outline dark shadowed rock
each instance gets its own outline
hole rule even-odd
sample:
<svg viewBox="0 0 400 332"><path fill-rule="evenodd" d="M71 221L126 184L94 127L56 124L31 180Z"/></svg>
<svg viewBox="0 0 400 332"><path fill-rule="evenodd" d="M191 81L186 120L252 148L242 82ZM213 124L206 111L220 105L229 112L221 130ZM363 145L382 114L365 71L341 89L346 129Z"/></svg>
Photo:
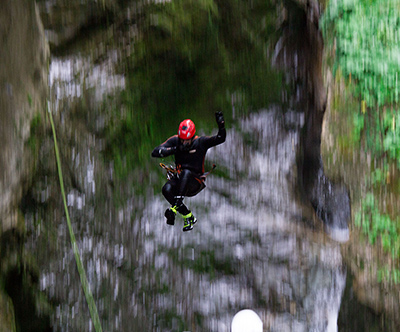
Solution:
<svg viewBox="0 0 400 332"><path fill-rule="evenodd" d="M44 36L44 31L39 17L35 2L28 0L5 0L1 2L0 17L0 138L1 145L0 162L0 243L1 247L0 274L1 282L3 287L8 277L9 284L21 289L28 277L21 268L27 264L23 246L24 220L18 212L18 207L22 196L32 178L36 160L35 153L37 145L34 133L40 122L44 123L47 92L47 70L49 58L48 46ZM19 327L19 322L13 318L20 308L14 303L15 298L10 298L1 287L0 296L0 331L15 331L15 326ZM13 270L19 272L20 281L19 285L8 271ZM24 291L28 294L31 290L29 285ZM23 302L27 299L23 297L19 300ZM36 301L35 297L31 297L32 302Z"/></svg>
<svg viewBox="0 0 400 332"><path fill-rule="evenodd" d="M27 0L2 1L0 16L0 139L2 146L2 152L0 156L0 220L3 231L15 225L17 220L15 209L21 199L23 188L22 184L29 182L29 178L34 167L34 157L32 153L32 147L27 143L31 137L32 121L34 117L44 119L47 91L47 66L49 58L49 53L42 26L35 3Z"/></svg>

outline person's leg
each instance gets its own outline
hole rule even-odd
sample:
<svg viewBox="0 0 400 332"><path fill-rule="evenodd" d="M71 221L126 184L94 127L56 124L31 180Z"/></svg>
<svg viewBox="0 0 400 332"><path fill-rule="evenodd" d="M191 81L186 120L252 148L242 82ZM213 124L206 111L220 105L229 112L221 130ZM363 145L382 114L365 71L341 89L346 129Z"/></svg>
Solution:
<svg viewBox="0 0 400 332"><path fill-rule="evenodd" d="M176 213L178 212L183 216L184 220L184 231L187 231L193 229L193 225L197 222L197 220L183 202L186 195L192 196L198 192L201 186L201 182L198 181L194 175L190 170L182 170L178 177L174 178L170 180L163 186L162 191L163 194L166 199L172 206L165 211L165 216L167 219L167 224L174 225L175 217Z"/></svg>
<svg viewBox="0 0 400 332"><path fill-rule="evenodd" d="M175 180L174 182L174 179L167 182L166 182L162 189L162 193L166 200L172 205L174 204L177 190L177 184Z"/></svg>
<svg viewBox="0 0 400 332"><path fill-rule="evenodd" d="M187 174L183 177L176 178L171 179L163 186L162 191L163 195L167 201L171 204L171 207L167 209L164 214L167 219L167 224L174 225L176 213L179 212L184 218L192 213L190 211L183 203L184 196L177 193L186 192L185 186L187 186L188 182L188 178L189 174ZM183 178L183 186L182 183L182 179Z"/></svg>
<svg viewBox="0 0 400 332"><path fill-rule="evenodd" d="M183 215L186 215L190 213L190 211L183 203L184 198L189 195L192 196L200 188L200 184L191 170L183 169L179 175L179 182L178 182L174 205L178 207L178 211Z"/></svg>
<svg viewBox="0 0 400 332"><path fill-rule="evenodd" d="M174 178L170 180L163 186L162 191L163 195L167 201L171 204L171 207L167 209L166 210L164 214L167 220L166 223L169 225L174 225L175 221L175 218L177 211L175 204L175 198L177 190L178 184L178 178Z"/></svg>
<svg viewBox="0 0 400 332"><path fill-rule="evenodd" d="M189 170L182 170L179 176L179 182L174 204L178 207L177 210L183 216L184 220L184 226L183 231L188 231L194 228L192 227L197 221L192 212L183 204L183 200L185 196L189 195L193 196L193 192L194 193L198 192L201 185L198 181L193 173Z"/></svg>

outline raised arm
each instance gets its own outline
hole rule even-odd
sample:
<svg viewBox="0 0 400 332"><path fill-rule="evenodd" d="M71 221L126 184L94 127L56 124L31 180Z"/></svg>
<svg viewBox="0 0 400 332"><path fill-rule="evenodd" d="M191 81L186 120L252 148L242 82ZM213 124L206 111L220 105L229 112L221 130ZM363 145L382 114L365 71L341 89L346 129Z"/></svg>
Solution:
<svg viewBox="0 0 400 332"><path fill-rule="evenodd" d="M225 120L222 112L216 112L215 115L217 124L219 129L217 135L213 136L205 137L206 143L208 148L224 143L226 138Z"/></svg>
<svg viewBox="0 0 400 332"><path fill-rule="evenodd" d="M218 140L218 144L225 142L226 137L225 122L224 117L222 112L216 112L215 115L216 116L216 120L219 130L217 136Z"/></svg>

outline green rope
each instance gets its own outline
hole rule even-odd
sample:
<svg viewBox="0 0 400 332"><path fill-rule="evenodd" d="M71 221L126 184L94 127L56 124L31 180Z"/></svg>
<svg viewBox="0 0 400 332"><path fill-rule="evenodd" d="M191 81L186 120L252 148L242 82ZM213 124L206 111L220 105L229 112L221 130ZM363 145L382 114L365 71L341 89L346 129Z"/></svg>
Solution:
<svg viewBox="0 0 400 332"><path fill-rule="evenodd" d="M73 250L74 253L78 271L80 276L81 284L85 294L93 324L96 332L101 332L102 330L100 321L94 299L89 286L84 268L81 259L70 219L67 204L63 181L63 178L59 153L58 145L57 143L56 132L52 115L49 108L48 111L54 139L54 145L58 172L60 185L68 227Z"/></svg>

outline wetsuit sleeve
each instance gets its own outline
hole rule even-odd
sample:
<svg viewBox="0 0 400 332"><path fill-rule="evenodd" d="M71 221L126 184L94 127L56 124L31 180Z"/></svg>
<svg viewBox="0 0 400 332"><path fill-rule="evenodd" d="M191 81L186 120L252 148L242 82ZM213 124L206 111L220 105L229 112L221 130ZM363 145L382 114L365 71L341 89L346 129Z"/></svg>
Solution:
<svg viewBox="0 0 400 332"><path fill-rule="evenodd" d="M203 138L205 146L208 148L224 143L226 139L226 129L224 128L219 128L217 135L213 136L208 136Z"/></svg>
<svg viewBox="0 0 400 332"><path fill-rule="evenodd" d="M175 153L177 149L177 140L175 136L173 136L163 143L155 148L152 152L152 157L161 158L169 156L175 154Z"/></svg>

